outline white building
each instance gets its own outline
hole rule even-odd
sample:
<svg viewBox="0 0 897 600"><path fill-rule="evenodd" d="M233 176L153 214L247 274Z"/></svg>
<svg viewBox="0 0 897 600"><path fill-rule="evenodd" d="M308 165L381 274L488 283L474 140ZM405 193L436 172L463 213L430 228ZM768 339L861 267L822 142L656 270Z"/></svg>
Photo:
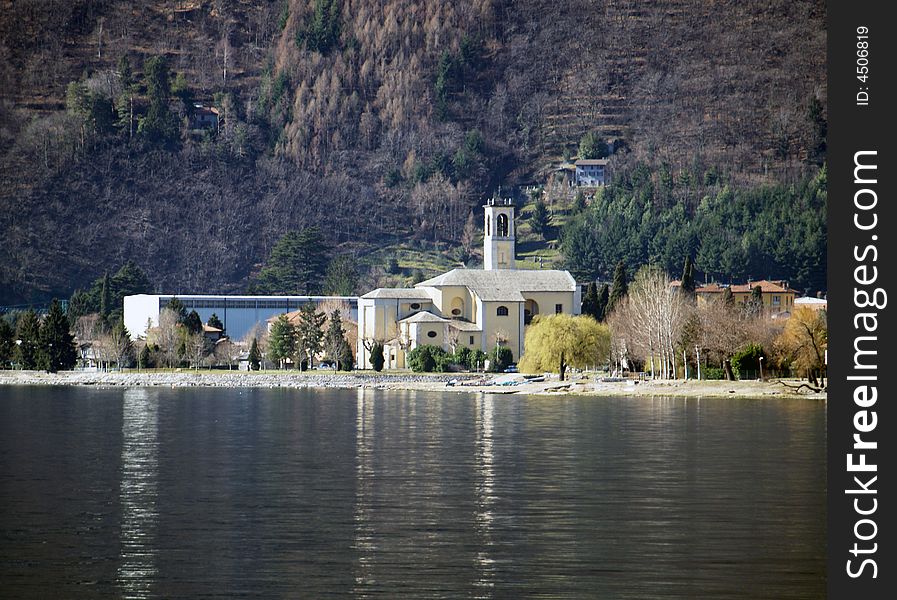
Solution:
<svg viewBox="0 0 897 600"><path fill-rule="evenodd" d="M384 343L385 368L405 368L405 353L422 344L436 345L448 350L460 346L489 351L499 343L511 349L515 361L523 354L525 329L536 314L580 314L581 290L569 272L557 270L515 270L515 248L514 205L510 200L494 199L485 204L484 269L456 269L417 284L414 288L379 288L364 295L358 300L358 363L360 368L371 368L369 346L374 340Z"/></svg>
<svg viewBox="0 0 897 600"><path fill-rule="evenodd" d="M349 305L351 314L344 317L357 321L358 297L310 296L232 296L210 295L148 295L143 294L124 297L124 323L133 338L145 336L148 324L154 327L158 325L160 312L175 296L183 304L187 311L196 310L203 322L207 322L213 313L222 321L226 335L234 339L240 339L258 324L264 324L270 317L296 310L302 305L312 302L318 304L328 301L344 302Z"/></svg>
<svg viewBox="0 0 897 600"><path fill-rule="evenodd" d="M574 162L575 170L574 176L576 185L589 187L604 186L606 178L606 168L608 161L607 159L581 159Z"/></svg>

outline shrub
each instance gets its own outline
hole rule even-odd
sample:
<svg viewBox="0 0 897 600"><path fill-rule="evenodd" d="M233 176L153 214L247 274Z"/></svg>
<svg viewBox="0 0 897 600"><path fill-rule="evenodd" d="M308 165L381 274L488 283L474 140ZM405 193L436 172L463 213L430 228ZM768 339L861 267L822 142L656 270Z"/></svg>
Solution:
<svg viewBox="0 0 897 600"><path fill-rule="evenodd" d="M757 374L760 369L760 358L765 358L765 354L761 346L757 344L752 343L735 353L731 360L732 368L736 378L741 379L744 373Z"/></svg>
<svg viewBox="0 0 897 600"><path fill-rule="evenodd" d="M447 364L448 356L446 352L440 347L432 345L419 345L407 354L407 358L408 366L415 372L432 372L438 370L444 370Z"/></svg>
<svg viewBox="0 0 897 600"><path fill-rule="evenodd" d="M374 342L370 351L370 362L373 369L378 372L382 371L385 361L383 353L383 345L379 342Z"/></svg>
<svg viewBox="0 0 897 600"><path fill-rule="evenodd" d="M498 346L487 355L490 362L490 371L495 372L501 372L513 363L513 354L509 347Z"/></svg>
<svg viewBox="0 0 897 600"><path fill-rule="evenodd" d="M702 367L701 371L701 375L703 379L710 380L721 380L725 379L725 373L724 369L716 367Z"/></svg>

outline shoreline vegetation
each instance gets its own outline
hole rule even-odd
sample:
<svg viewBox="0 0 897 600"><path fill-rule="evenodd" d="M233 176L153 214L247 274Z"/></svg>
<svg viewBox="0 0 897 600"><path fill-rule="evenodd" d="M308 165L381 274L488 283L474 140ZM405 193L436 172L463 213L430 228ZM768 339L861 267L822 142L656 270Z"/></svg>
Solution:
<svg viewBox="0 0 897 600"><path fill-rule="evenodd" d="M0 371L0 385L70 385L106 388L125 387L179 387L325 388L400 390L410 391L540 395L570 395L721 398L728 397L761 399L766 398L797 398L826 400L826 391L814 392L795 379L730 381L722 380L622 380L602 381L602 377L594 374L580 374L561 382L555 375L526 380L521 374L504 374L448 373L425 375L407 372L385 373L357 372L304 373L224 371L182 371L69 372L47 373L40 371Z"/></svg>

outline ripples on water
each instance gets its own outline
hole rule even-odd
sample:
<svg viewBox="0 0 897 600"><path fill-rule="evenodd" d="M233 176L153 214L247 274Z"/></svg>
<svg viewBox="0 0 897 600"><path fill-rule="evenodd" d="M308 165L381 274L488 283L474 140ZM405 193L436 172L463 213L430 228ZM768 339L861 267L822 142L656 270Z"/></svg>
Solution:
<svg viewBox="0 0 897 600"><path fill-rule="evenodd" d="M366 391L251 390L94 390L74 388L0 388L0 579L3 596L20 598L325 597L392 598L819 598L825 596L825 404L810 401L495 397Z"/></svg>

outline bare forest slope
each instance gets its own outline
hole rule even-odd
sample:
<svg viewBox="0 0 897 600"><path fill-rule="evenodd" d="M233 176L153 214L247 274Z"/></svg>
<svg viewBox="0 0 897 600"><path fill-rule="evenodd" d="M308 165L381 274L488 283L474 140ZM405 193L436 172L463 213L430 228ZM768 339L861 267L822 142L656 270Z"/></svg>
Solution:
<svg viewBox="0 0 897 600"><path fill-rule="evenodd" d="M518 0L0 0L0 305L66 295L131 257L163 289L181 293L243 291L277 240L286 232L318 224L327 235L327 253L355 255L365 268L362 286L374 284L383 273L370 258L395 245L446 255L461 242L468 213L497 188L532 182L545 165L575 151L581 137L591 130L628 148L611 159L618 171L636 162L670 169L715 170L739 186L795 182L819 166L818 133L806 112L814 97L825 104L825 8L822 0L652 0ZM218 130L189 128L196 103L216 107L224 118ZM159 97L154 58L164 57L168 89Z"/></svg>

